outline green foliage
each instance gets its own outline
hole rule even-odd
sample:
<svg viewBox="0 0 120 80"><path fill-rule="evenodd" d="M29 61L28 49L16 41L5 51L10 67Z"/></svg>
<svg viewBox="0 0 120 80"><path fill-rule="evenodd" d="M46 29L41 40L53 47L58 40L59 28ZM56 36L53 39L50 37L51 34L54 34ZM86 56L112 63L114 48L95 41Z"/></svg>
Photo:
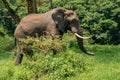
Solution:
<svg viewBox="0 0 120 80"><path fill-rule="evenodd" d="M15 23L12 18L9 14L6 9L0 9L0 28L4 30L2 31L1 29L0 32L1 33L5 35L8 35L9 33L9 35L12 34L13 34L15 27ZM3 32L4 31L6 32Z"/></svg>
<svg viewBox="0 0 120 80"><path fill-rule="evenodd" d="M63 7L67 9L70 9L74 11L78 14L79 20L80 18L81 27L83 27L85 31L88 31L90 36L91 36L91 43L104 44L119 44L120 42L120 36L119 38L120 32L119 33L120 29L120 15L119 17L120 11L120 0L98 0L100 1L94 0L53 0L53 6L54 8L59 7ZM14 33L13 32L15 28L15 24L12 22L14 22L6 11L3 6L0 7L2 7L0 11L0 17L4 27L8 32L7 34L12 33ZM46 12L50 10L49 7L50 7L49 2L44 0L40 1L37 0L38 4L38 13L42 13ZM23 0L14 1L12 0L8 0L8 1L10 5L14 10L16 9L18 5L22 5L26 6L26 2ZM23 18L26 14L27 16L27 8L25 7L19 7L19 9L17 11L18 15L19 13L20 18ZM1 30L0 32L2 33ZM4 16L3 14L4 12Z"/></svg>
<svg viewBox="0 0 120 80"><path fill-rule="evenodd" d="M76 73L82 73L87 70L88 65L89 67L88 63L85 63L83 59L83 56L82 56L77 53L76 54L72 51L69 51L65 53L59 53L56 55L54 56L49 54L45 55L47 56L40 54L37 53L33 55L32 59L31 59L27 57L28 56L24 57L24 60L22 64L17 66L13 65L14 64L11 62L6 63L8 64L2 65L6 67L1 69L3 70L0 70L1 74L3 71L4 73L0 75L0 79L5 80L5 79L14 80L14 79L21 80L19 79L26 80L32 80L36 78L37 77L41 80L41 79L44 80L54 80L52 79L57 80L55 79L61 80L69 78L75 76ZM10 65L11 63L12 65Z"/></svg>
<svg viewBox="0 0 120 80"><path fill-rule="evenodd" d="M68 1L70 0L58 1L57 0L54 2L54 6L57 7L62 7L73 10L74 11L77 13L80 20L81 26L87 31L88 31L91 36L92 40L91 39L91 43L106 44L119 44L120 42L120 36L119 38L120 32L119 32L120 30L120 26L119 28L120 22L120 15L119 17L120 12L119 7L120 9L120 4L119 6L120 1L118 0L105 0L107 1L99 0L100 1L92 0L82 0Z"/></svg>
<svg viewBox="0 0 120 80"><path fill-rule="evenodd" d="M76 77L70 78L70 80L119 80L120 78L119 73L120 75L120 68L119 64L120 65L119 61L120 61L119 57L120 55L119 53L120 49L120 45L116 46L106 45L102 46L104 45L100 46L102 45L95 45L91 48L94 49L97 54L94 56L94 60L93 57L85 57L88 58L86 59L91 58L91 60L87 61L92 63L92 66L89 66L93 68L92 69L81 74L77 74Z"/></svg>
<svg viewBox="0 0 120 80"><path fill-rule="evenodd" d="M14 47L14 40L13 40L13 37L10 37L11 36L5 35L4 37L3 36L0 36L0 64L3 62L4 63L4 58L5 60L9 60L10 56L11 56L11 53ZM2 73L0 72L0 76ZM6 68L3 69L4 71ZM1 66L1 65L0 65ZM0 71L1 71L1 70ZM9 74L9 73L8 73ZM7 75L6 76L7 76Z"/></svg>
<svg viewBox="0 0 120 80"><path fill-rule="evenodd" d="M110 80L119 80L120 78L119 76L120 72L120 68L119 64L120 58L119 60L120 55L119 53L120 49L120 45L118 46L114 46L106 45L102 46L98 45L87 45L90 50L95 52L97 54L94 56L87 56L86 54L82 54L78 48L74 45L71 47L70 47L71 45L68 45L69 44L73 42L74 42L74 40L73 36L70 36L71 32L70 34L66 34L64 35L64 39L68 39L68 37L72 37L72 39L68 41L67 47L65 51L58 52L56 55L52 55L52 51L48 52L48 54L44 55L43 53L39 52L35 52L32 58L30 58L27 56L26 55L24 56L22 64L18 65L14 65L14 61L13 57L10 56L12 55L6 54L7 58L3 55L0 55L0 80L33 80L36 78L38 78L38 80L103 80L101 79ZM9 52L12 53L11 51L7 51L7 49L5 53L4 51L4 54ZM7 37L5 38L9 40L11 40L7 38ZM3 54L1 51L0 54ZM5 43L1 45L3 45L6 43L4 42Z"/></svg>
<svg viewBox="0 0 120 80"><path fill-rule="evenodd" d="M82 54L78 48L76 40L72 33L69 32L63 36L63 40L59 42L58 37L54 42L50 40L45 38L41 38L40 41L38 39L38 38L34 40L30 37L27 41L23 41L24 46L21 47L26 47L26 46L31 48L34 50L34 54L32 58L28 56L24 55L23 61L22 64L15 66L13 57L11 57L14 42L13 37L10 37L4 34L8 34L8 30L1 25L0 27L0 80L33 80L38 78L38 80L104 80L120 80L119 73L120 75L120 57L120 53L119 55L120 50L120 46L113 46L107 45L103 46L97 45L91 46L93 45L87 45L86 47L92 51L96 53L96 55L94 56L88 56L84 54ZM119 17L120 11L119 9L120 5L120 0L73 0L75 1L67 0L54 0L54 7L65 7L65 8L74 10L78 15L80 19L81 26L87 31L88 31L92 38L92 43L106 44L119 44L120 40L119 33L120 35L120 20L119 22L120 16ZM49 10L49 6L46 2L39 8L39 12L41 13L45 12ZM21 18L26 15L26 10L23 6L18 11L19 14ZM52 49L54 49L58 51L56 55L53 55ZM4 15L8 15L5 11ZM11 0L11 3L13 3L13 0ZM10 26L9 30L12 30ZM32 42L33 46L30 46ZM47 53L46 55L43 53Z"/></svg>
<svg viewBox="0 0 120 80"><path fill-rule="evenodd" d="M0 36L0 52L8 51L12 49L13 49L14 45L14 42L13 37L11 37L7 35L3 36L5 37Z"/></svg>
<svg viewBox="0 0 120 80"><path fill-rule="evenodd" d="M0 25L1 26L0 29L0 36L5 36L7 34L7 30L3 28L1 22Z"/></svg>
<svg viewBox="0 0 120 80"><path fill-rule="evenodd" d="M77 45L77 42L75 37L72 33L68 31L62 38L62 39L61 41L60 36L55 36L53 40L52 37L53 39L52 35L51 38L45 37L41 36L43 37L35 37L37 38L33 37L29 37L28 35L28 37L24 39L20 39L18 43L19 46L17 47L19 47L17 51L20 51L24 48L32 49L34 52L40 52L44 54L46 54L52 50L59 51L57 52L63 51L70 47L74 45ZM70 39L69 37L70 35L71 37ZM69 38L69 40L67 39Z"/></svg>
<svg viewBox="0 0 120 80"><path fill-rule="evenodd" d="M73 44L74 42L74 38L76 37L72 37L67 43L65 42L63 42L57 37L53 40L45 38L46 37L36 38L32 38L28 37L25 41L25 39L21 39L19 43L22 46L18 49L26 47L34 50L34 54L31 59L29 56L28 56L24 54L24 56L22 64L15 66L13 63L9 62L6 65L5 63L6 68L3 68L2 71L6 72L2 75L0 75L0 79L5 80L5 79L14 80L14 79L21 80L19 79L26 80L31 80L36 78L44 80L56 80L56 79L60 80L67 79L76 75L76 73L83 73L85 71L89 70L89 63L85 62L82 55L81 55L77 52L72 51L74 50L70 50L70 46L72 46L68 44ZM65 35L64 34L63 41L67 41L68 36L72 35L74 35L70 33ZM53 49L57 51L57 54L55 55L54 56L52 51ZM71 47L72 48L76 49L77 48ZM63 49L64 46L64 51ZM0 72L1 74L1 70ZM13 65L10 65L11 64Z"/></svg>
<svg viewBox="0 0 120 80"><path fill-rule="evenodd" d="M38 76L39 79L44 79L42 80L47 79L47 80L52 79L66 79L66 78L74 76L77 72L81 72L81 73L87 69L86 66L87 68L87 64L83 61L82 56L80 56L77 52L75 56L74 53L71 51L65 53L61 52L63 53L59 53L55 56L48 54L46 56L39 54L35 54L32 59L30 63L30 60L25 60L23 64L27 66L26 67L32 71L33 74L34 72L34 76Z"/></svg>
<svg viewBox="0 0 120 80"><path fill-rule="evenodd" d="M26 47L33 50L34 51L38 51L39 52L40 51L45 54L46 54L51 50L62 51L63 47L62 49L62 44L61 40L57 37L53 40L49 38L45 37L39 37L41 38L37 37L37 38L32 37L28 37L25 39L20 39L19 44L20 45L18 49L26 48Z"/></svg>
<svg viewBox="0 0 120 80"><path fill-rule="evenodd" d="M69 32L63 36L63 47L64 49L56 54L57 55L53 55L52 50L48 51L48 52L46 55L42 52L40 52L39 48L34 48L35 51L33 57L31 58L28 56L24 55L23 60L23 62L19 65L14 65L14 61L15 57L11 56L14 42L13 37L6 36L4 37L0 37L0 80L34 80L38 78L38 80L103 80L101 79L110 80L119 80L120 78L119 76L120 72L120 57L119 51L120 53L120 45L116 46L104 45L105 46L95 45L88 45L88 42L87 44L87 48L91 51L95 52L97 54L94 56L89 56L85 54L80 51L75 40L75 36L71 33ZM46 45L49 45L46 39ZM32 42L31 38L29 38L29 41ZM51 40L49 43L53 43ZM27 43L27 40L26 42L23 43ZM45 40L44 37L43 40Z"/></svg>

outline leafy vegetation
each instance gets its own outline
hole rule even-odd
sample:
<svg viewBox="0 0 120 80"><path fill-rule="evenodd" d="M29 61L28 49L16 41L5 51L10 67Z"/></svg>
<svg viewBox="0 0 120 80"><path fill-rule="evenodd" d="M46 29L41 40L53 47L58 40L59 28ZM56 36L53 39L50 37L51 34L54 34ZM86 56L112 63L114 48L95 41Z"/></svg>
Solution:
<svg viewBox="0 0 120 80"><path fill-rule="evenodd" d="M85 30L89 32L89 36L90 34L92 38L91 43L104 44L119 44L120 42L120 36L119 38L120 32L119 32L120 30L120 20L119 22L120 16L119 18L120 10L119 12L120 4L119 6L120 0L104 0L106 1L102 0L97 1L95 0L79 0L71 1L67 0L59 1L56 0L55 4L53 5L56 7L64 7L68 9L70 9L74 11L78 14L80 21L81 25Z"/></svg>
<svg viewBox="0 0 120 80"><path fill-rule="evenodd" d="M77 0L73 1L65 0L53 0L53 7L63 7L67 9L70 9L76 12L77 13L80 20L81 25L84 29L86 31L85 33L89 34L91 37L91 39L90 43L105 44L119 44L120 42L120 36L119 38L120 32L120 16L119 18L120 10L119 12L120 6L120 0L104 0L106 1L100 0L99 1L93 0ZM0 16L3 19L0 19L5 27L4 28L8 30L12 34L15 28L14 21L12 20L11 19L3 6L4 5L1 5ZM10 0L10 1L8 0L10 4L14 4L12 5L11 5L13 9L16 9L17 5L25 5L23 6L18 8L17 13L19 14L20 18L24 17L27 13L27 8L25 7L26 3L25 1L20 0L13 2L15 1ZM38 5L37 3L38 9L38 13L43 13L50 10L49 8L50 6L48 1L44 1L44 0L40 2L38 0L36 1L40 3ZM1 33L3 32L1 31L0 31ZM88 32L90 33L87 33Z"/></svg>
<svg viewBox="0 0 120 80"><path fill-rule="evenodd" d="M104 45L105 46L97 45L92 45L86 44L87 48L91 51L95 52L97 54L94 56L89 56L85 54L80 51L76 41L75 42L75 38L72 33L67 33L69 34L65 34L63 38L63 41L66 41L66 39L70 38L63 48L65 48L63 51L59 52L55 55L54 56L52 50L48 51L48 52L46 55L39 51L35 50L33 57L32 58L28 57L30 56L24 55L23 62L19 65L14 65L14 58L12 54L13 54L13 49L12 51L11 46L13 46L13 38L6 36L8 37L1 38L2 46L0 49L0 79L3 80L26 80L33 80L36 78L38 78L38 80L80 80L99 80L103 79L110 80L119 80L120 78L119 76L120 72L120 66L119 60L120 62L119 56L120 58L119 50L120 52L120 46L116 46ZM7 46L7 50L3 49L6 45ZM6 44L9 43L11 44Z"/></svg>
<svg viewBox="0 0 120 80"><path fill-rule="evenodd" d="M76 56L73 50L70 50L66 51L66 49L70 47L70 45L68 43L74 43L71 40L75 38L76 37L72 37L70 41L65 45L64 46L65 50L63 51L60 52L61 48L61 43L58 43L58 40L59 39L56 39L53 41L42 37L38 40L38 38L35 39L31 38L29 38L25 40L21 40L21 44L25 44L21 46L22 48L31 43L33 43L34 44L30 47L33 49L34 49L34 54L32 58L24 54L25 56L21 65L16 66L12 63L13 59L4 64L1 63L1 66L2 70L0 72L1 73L0 79L4 80L7 79L13 80L15 79L20 80L18 79L23 79L28 80L37 78L40 79L48 79L46 80L53 79L66 79L73 76L77 73L81 73L87 70L87 67L89 64L83 60L83 56L78 53L76 53ZM52 54L52 49L58 50L57 54L55 55ZM67 34L63 37L70 36L70 32L69 34ZM2 68L2 64L5 67L7 68ZM46 55L43 53L47 53ZM3 71L4 73L4 74L2 73ZM65 41L64 38L63 40ZM11 45L10 43L9 46ZM34 43L33 41L34 40ZM41 43L43 44L40 44ZM10 65L11 64L13 65Z"/></svg>
<svg viewBox="0 0 120 80"><path fill-rule="evenodd" d="M67 9L71 9L77 13L80 20L81 26L85 35L89 35L91 36L91 40L87 42L88 41L85 41L85 46L87 47L89 51L93 51L97 54L94 56L89 56L85 54L80 51L75 38L71 32L64 34L63 39L62 41L58 39L55 39L55 41L44 39L46 38L41 38L41 43L37 37L34 41L33 38L26 39L28 40L23 40L24 45L21 46L23 47L28 46L29 41L30 42L34 45L29 47L33 49L34 53L34 54L32 58L24 54L24 56L22 64L18 65L14 65L14 58L15 60L14 51L14 42L13 33L16 26L15 22L5 8L1 0L0 1L1 5L0 6L0 80L36 80L34 79L43 80L120 80L120 75L119 77L120 71L120 53L119 55L120 49L120 45L107 45L110 44L119 44L120 42L120 0L66 0L53 0L53 7L63 7ZM15 9L17 14L18 12L19 17L22 18L26 15L27 15L27 8L25 7L26 3L24 0L8 0L8 2L14 11ZM43 13L50 10L50 6L47 0L37 0L38 13ZM57 51L57 55L53 55L53 48ZM18 8L18 10L16 10L16 9L18 5L22 5L24 6ZM95 44L91 46L88 42ZM97 45L99 44L108 44L106 45Z"/></svg>

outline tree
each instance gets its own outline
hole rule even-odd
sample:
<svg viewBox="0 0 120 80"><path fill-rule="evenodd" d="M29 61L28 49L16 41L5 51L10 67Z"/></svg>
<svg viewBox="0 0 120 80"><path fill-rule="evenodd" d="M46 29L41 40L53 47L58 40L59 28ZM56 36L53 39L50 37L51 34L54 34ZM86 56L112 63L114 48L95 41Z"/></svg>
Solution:
<svg viewBox="0 0 120 80"><path fill-rule="evenodd" d="M27 4L28 14L34 13L38 13L37 12L36 0L26 0Z"/></svg>
<svg viewBox="0 0 120 80"><path fill-rule="evenodd" d="M11 16L17 24L18 23L20 22L20 18L19 17L13 9L11 8L6 0L2 0L3 2L3 3L7 9Z"/></svg>
<svg viewBox="0 0 120 80"><path fill-rule="evenodd" d="M20 5L17 7L15 11L12 9L6 0L2 0L2 1L4 5L7 9L11 16L17 24L20 22L20 19L17 13L16 14L16 10L20 7ZM27 4L28 12L28 14L34 13L38 13L37 12L36 0L26 0Z"/></svg>
<svg viewBox="0 0 120 80"><path fill-rule="evenodd" d="M50 4L50 9L54 8L53 7L53 3L52 0L49 0Z"/></svg>

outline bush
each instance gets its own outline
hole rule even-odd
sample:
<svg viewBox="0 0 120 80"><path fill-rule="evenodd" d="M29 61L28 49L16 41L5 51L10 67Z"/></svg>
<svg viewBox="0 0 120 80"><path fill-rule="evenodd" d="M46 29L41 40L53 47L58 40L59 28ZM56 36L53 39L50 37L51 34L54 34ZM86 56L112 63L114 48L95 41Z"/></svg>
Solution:
<svg viewBox="0 0 120 80"><path fill-rule="evenodd" d="M9 14L6 9L0 9L0 34L2 36L6 35L10 35L13 34L15 27L15 23L12 18ZM1 28L5 31L4 33L1 29Z"/></svg>
<svg viewBox="0 0 120 80"><path fill-rule="evenodd" d="M24 67L31 70L29 71L33 71L31 72L35 74L32 75L33 79L36 75L39 79L47 80L46 79L48 80L53 79L51 80L56 79L54 80L58 79L61 80L66 79L70 77L75 76L75 75L78 71L80 73L81 71L81 73L85 71L86 69L87 71L87 68L88 64L84 62L83 58L82 60L82 56L80 56L77 52L75 56L75 53L73 51L69 51L67 52L63 52L59 53L55 56L54 56L50 54L45 55L47 56L40 54L36 53L33 57L31 61L31 58L30 61L27 57L24 61L23 65L27 67ZM29 76L31 75L27 75L25 76ZM23 72L22 74L24 74Z"/></svg>
<svg viewBox="0 0 120 80"><path fill-rule="evenodd" d="M5 80L3 79L15 80L13 79L20 80L34 80L36 78L42 80L56 80L56 79L60 80L67 79L69 80L69 78L74 76L78 73L81 73L89 69L89 65L86 61L85 63L83 56L79 54L80 53L73 51L77 48L75 47L69 48L72 46L68 44L76 44L74 40L75 40L75 37L71 36L72 38L68 40L68 35L73 35L72 33L68 33L63 36L63 40L59 40L59 38L55 38L54 40L46 39L45 37L37 38L33 39L28 37L25 41L24 38L21 43L22 44L21 48L26 47L28 47L34 50L34 54L31 59L29 56L28 56L24 54L23 62L20 65L16 66L13 63L13 62L8 61L7 63L0 67L1 69L2 67L2 71L0 71L0 74L5 73L2 75L0 75L0 79ZM57 50L57 54L55 55L53 55L52 50L53 49ZM69 41L67 43L62 41ZM48 51L45 51L46 50Z"/></svg>
<svg viewBox="0 0 120 80"><path fill-rule="evenodd" d="M113 0L100 1L90 0L82 0L68 1L70 0L58 1L57 0L54 2L54 6L57 7L62 7L73 10L74 11L77 13L80 20L81 25L85 30L89 32L89 36L90 34L92 39L91 42L91 43L96 44L94 43L101 44L119 44L120 42L120 36L119 38L120 32L120 20L119 22L120 18L119 16L120 12L119 7L120 7L119 2L120 4L120 0L113 1Z"/></svg>
<svg viewBox="0 0 120 80"><path fill-rule="evenodd" d="M71 50L66 52L61 52L54 56L50 54L52 53L47 54L46 56L41 53L35 53L32 58L30 58L27 56L24 57L23 62L23 63L17 66L13 65L13 62L8 61L7 64L2 65L0 68L2 68L2 70L0 70L0 75L1 73L0 78L1 80L5 80L7 79L12 80L16 79L17 80L34 80L36 78L39 80L56 80L56 79L60 80L67 79L69 80L69 78L74 76L78 73L82 73L87 70L88 70L88 68L89 64L84 61L83 56L79 55L81 54L75 53L73 53L75 52Z"/></svg>
<svg viewBox="0 0 120 80"><path fill-rule="evenodd" d="M0 52L9 51L13 49L14 47L14 41L13 37L11 37L7 35L6 35L3 37L0 36Z"/></svg>
<svg viewBox="0 0 120 80"><path fill-rule="evenodd" d="M37 38L39 37L36 38L32 37L28 37L24 39L20 39L19 44L18 42L19 48L18 49L26 48L31 49L36 52L38 51L39 52L40 51L45 54L46 54L51 50L62 51L62 44L61 40L57 37L53 40L49 38L43 37Z"/></svg>

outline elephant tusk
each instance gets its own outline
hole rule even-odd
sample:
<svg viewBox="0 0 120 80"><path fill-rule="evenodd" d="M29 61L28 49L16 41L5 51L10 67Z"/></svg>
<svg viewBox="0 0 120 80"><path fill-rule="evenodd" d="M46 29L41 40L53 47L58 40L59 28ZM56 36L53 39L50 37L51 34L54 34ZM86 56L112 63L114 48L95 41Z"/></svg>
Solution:
<svg viewBox="0 0 120 80"><path fill-rule="evenodd" d="M80 34L75 33L76 36L82 39L89 39L91 37L85 37L78 35Z"/></svg>

